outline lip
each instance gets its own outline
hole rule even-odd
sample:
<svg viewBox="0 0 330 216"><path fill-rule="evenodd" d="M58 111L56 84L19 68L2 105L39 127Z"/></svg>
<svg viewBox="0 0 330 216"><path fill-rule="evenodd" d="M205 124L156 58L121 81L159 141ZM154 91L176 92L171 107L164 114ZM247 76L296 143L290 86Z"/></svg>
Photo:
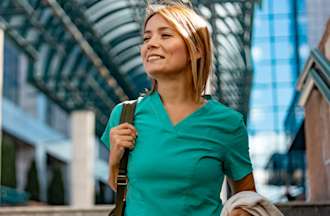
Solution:
<svg viewBox="0 0 330 216"><path fill-rule="evenodd" d="M147 58L147 62L149 58L155 56L156 57L160 57L160 59L164 59L165 57L162 55L154 53L150 54L148 54L146 60Z"/></svg>

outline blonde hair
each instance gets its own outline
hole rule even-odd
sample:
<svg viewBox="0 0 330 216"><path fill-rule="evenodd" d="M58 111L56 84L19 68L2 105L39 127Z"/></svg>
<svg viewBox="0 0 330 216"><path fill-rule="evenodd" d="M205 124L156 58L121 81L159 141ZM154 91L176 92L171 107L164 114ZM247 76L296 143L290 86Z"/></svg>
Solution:
<svg viewBox="0 0 330 216"><path fill-rule="evenodd" d="M182 37L187 47L188 53L190 60L190 65L192 81L192 90L195 101L200 103L201 97L205 92L207 81L212 69L212 57L213 55L211 37L207 26L207 22L192 9L184 4L176 3L178 4L166 5L149 5L147 8L147 12L144 24L144 28L151 17L156 14L160 15L171 24ZM156 80L153 80L151 93L157 89L157 84Z"/></svg>

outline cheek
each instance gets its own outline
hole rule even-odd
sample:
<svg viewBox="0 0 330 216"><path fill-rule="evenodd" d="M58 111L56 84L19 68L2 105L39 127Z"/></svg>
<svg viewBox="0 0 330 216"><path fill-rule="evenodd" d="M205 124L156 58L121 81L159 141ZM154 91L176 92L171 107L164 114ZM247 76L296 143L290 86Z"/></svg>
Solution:
<svg viewBox="0 0 330 216"><path fill-rule="evenodd" d="M174 56L182 61L183 60L187 61L188 57L188 51L186 46L184 42L185 41L178 41L177 43L173 44L172 49L171 48L172 52L172 53Z"/></svg>
<svg viewBox="0 0 330 216"><path fill-rule="evenodd" d="M189 63L188 62L189 56L187 49L185 49L181 52L184 54L182 54L184 57L185 62Z"/></svg>
<svg viewBox="0 0 330 216"><path fill-rule="evenodd" d="M147 47L144 45L142 45L140 49L140 54L143 62L145 62L147 53L148 51Z"/></svg>
<svg viewBox="0 0 330 216"><path fill-rule="evenodd" d="M185 47L182 46L178 47L178 48L174 50L173 54L177 60L180 59L180 63L181 62L187 63L189 58L188 52L185 46L183 46Z"/></svg>
<svg viewBox="0 0 330 216"><path fill-rule="evenodd" d="M146 52L146 48L143 47L143 45L140 49L140 54L143 61L145 60Z"/></svg>

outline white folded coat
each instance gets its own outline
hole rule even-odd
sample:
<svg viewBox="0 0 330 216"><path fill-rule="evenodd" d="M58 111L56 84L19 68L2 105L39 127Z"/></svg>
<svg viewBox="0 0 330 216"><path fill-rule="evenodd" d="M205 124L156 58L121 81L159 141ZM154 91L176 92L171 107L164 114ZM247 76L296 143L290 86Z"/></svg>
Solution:
<svg viewBox="0 0 330 216"><path fill-rule="evenodd" d="M268 200L264 197L257 193L252 191L243 191L234 195L228 200L225 202L221 213L221 216L229 216L231 211L237 207L241 208L249 213L254 216L284 216L275 205L274 205Z"/></svg>

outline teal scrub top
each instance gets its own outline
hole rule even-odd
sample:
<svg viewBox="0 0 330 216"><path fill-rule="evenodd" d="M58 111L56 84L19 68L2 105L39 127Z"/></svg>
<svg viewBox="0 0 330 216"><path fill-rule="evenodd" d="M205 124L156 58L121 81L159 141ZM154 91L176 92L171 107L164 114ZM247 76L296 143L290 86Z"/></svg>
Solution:
<svg viewBox="0 0 330 216"><path fill-rule="evenodd" d="M179 122L173 125L163 105L158 91L138 99L134 125L138 133L134 149L129 153L128 172L128 187L125 212L125 216L166 216L170 215L189 216L219 216L222 208L222 203L220 197L221 186L225 175L234 180L239 180L252 172L252 168L249 155L247 131L241 114L225 106L214 99L210 99L200 108ZM109 133L111 128L118 125L122 108L122 103L115 106L112 112L106 128L101 138L102 142L110 149Z"/></svg>

